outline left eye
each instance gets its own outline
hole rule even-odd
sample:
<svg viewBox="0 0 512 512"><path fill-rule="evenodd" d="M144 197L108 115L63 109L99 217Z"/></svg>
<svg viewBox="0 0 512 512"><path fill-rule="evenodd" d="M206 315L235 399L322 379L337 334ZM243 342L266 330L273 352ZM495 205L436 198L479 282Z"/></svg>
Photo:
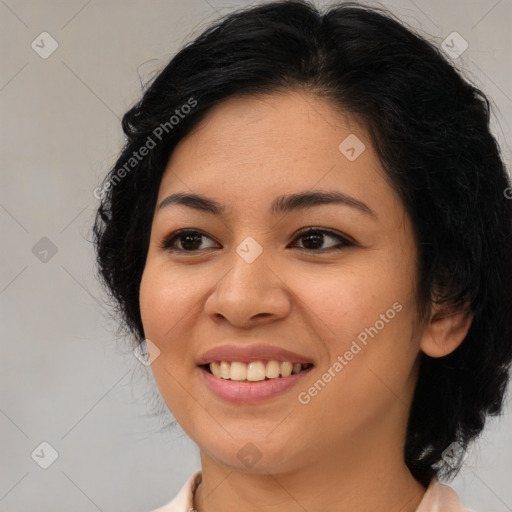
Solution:
<svg viewBox="0 0 512 512"><path fill-rule="evenodd" d="M324 229L316 228L308 228L297 235L294 240L302 240L302 245L298 249L316 252L336 251L355 244L347 238L335 232ZM192 253L209 247L201 247L202 239L212 239L200 231L194 230L179 230L165 239L161 245L161 248L174 252L187 252ZM321 247L329 240L337 242L329 247ZM180 243L181 247L177 247L176 241ZM214 243L210 248L215 246Z"/></svg>
<svg viewBox="0 0 512 512"><path fill-rule="evenodd" d="M303 247L298 248L320 252L334 250L340 250L344 247L355 245L345 237L337 233L328 230L316 228L309 228L301 233L294 239L297 240L303 239ZM318 246L322 246L328 239L338 241L338 243L329 247L322 249Z"/></svg>

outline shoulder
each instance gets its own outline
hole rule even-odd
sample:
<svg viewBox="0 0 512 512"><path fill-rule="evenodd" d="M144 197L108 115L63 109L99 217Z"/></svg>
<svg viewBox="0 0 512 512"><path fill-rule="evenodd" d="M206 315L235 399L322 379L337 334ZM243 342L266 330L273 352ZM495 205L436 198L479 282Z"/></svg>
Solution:
<svg viewBox="0 0 512 512"><path fill-rule="evenodd" d="M475 512L463 506L455 490L448 485L440 483L437 479L433 479L430 483L424 496L416 512Z"/></svg>
<svg viewBox="0 0 512 512"><path fill-rule="evenodd" d="M193 512L193 496L196 489L201 481L202 475L201 470L198 470L188 478L172 501L161 507L150 512Z"/></svg>

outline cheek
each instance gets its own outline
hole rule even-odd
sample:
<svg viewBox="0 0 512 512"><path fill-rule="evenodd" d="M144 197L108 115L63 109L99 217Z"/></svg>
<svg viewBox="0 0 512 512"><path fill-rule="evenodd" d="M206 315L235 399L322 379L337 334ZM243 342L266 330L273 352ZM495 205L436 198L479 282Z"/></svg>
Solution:
<svg viewBox="0 0 512 512"><path fill-rule="evenodd" d="M295 294L306 307L305 312L309 312L316 324L323 325L323 330L330 331L330 338L338 338L346 341L348 337L356 336L363 329L371 326L390 310L385 319L398 317L397 308L393 309L393 304L398 302L404 307L409 302L411 282L407 282L403 271L402 275L390 266L383 266L382 261L369 263L323 270L308 274L302 273L295 273L300 276L288 281Z"/></svg>
<svg viewBox="0 0 512 512"><path fill-rule="evenodd" d="M302 295L302 302L307 305L307 313L314 323L316 335L322 340L328 354L329 365L342 356L346 360L349 372L344 371L345 377L337 379L338 386L350 375L350 383L345 382L343 386L358 388L364 393L369 393L372 383L382 387L378 379L366 368L370 368L387 380L392 388L400 388L407 376L418 349L414 333L414 323L416 315L416 305L414 293L414 268L412 259L402 257L400 261L391 254L375 253L368 260L317 274L312 279L296 281L297 295ZM366 377L358 380L357 372L364 370ZM394 372L393 376L387 377L390 370Z"/></svg>
<svg viewBox="0 0 512 512"><path fill-rule="evenodd" d="M189 313L197 302L201 292L197 285L193 285L189 280L180 278L176 272L172 272L160 265L149 262L145 269L141 281L139 299L141 316L146 335L150 340L152 336L161 343L172 328L178 321Z"/></svg>
<svg viewBox="0 0 512 512"><path fill-rule="evenodd" d="M141 317L146 337L150 339L158 339L158 333L162 328L162 324L167 321L166 315L161 314L167 309L171 311L173 310L168 308L170 298L169 290L157 276L157 272L154 272L151 266L146 266L141 281L139 296L139 302Z"/></svg>
<svg viewBox="0 0 512 512"><path fill-rule="evenodd" d="M150 366L157 386L167 406L181 425L188 425L188 416L192 416L190 394L186 392L181 384L188 377L189 365L185 362L187 354L187 343L180 343L183 329L187 327L187 315L197 302L198 289L188 286L176 277L176 273L150 260L145 267L141 281L139 298L141 317L146 338L150 339L160 350L160 354Z"/></svg>

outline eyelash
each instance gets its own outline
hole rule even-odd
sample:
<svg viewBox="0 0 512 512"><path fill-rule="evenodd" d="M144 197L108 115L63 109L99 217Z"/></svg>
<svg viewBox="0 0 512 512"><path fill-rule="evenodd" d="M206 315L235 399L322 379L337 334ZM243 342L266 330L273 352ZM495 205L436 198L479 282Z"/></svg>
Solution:
<svg viewBox="0 0 512 512"><path fill-rule="evenodd" d="M341 241L341 245L336 246L325 249L308 249L303 247L299 247L299 250L316 253L322 253L340 251L347 247L356 245L354 242L336 232L321 228L315 228L309 227L300 231L294 239L302 238L308 235L320 233L325 236L335 238ZM202 232L194 229L182 229L173 233L164 239L160 247L160 248L173 253L188 253L193 254L201 251L199 250L195 250L189 251L173 247L174 242L185 236L192 235L198 235L201 237L205 237L210 238Z"/></svg>

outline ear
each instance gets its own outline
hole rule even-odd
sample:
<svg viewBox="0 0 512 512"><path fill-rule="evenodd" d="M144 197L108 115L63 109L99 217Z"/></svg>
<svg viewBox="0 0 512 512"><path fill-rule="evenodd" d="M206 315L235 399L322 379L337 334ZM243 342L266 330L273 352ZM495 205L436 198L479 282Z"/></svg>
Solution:
<svg viewBox="0 0 512 512"><path fill-rule="evenodd" d="M440 305L434 305L430 320L426 325L424 329L420 345L420 349L427 355L434 358L442 357L451 353L462 343L468 332L473 319L473 315L468 307L455 310L452 308Z"/></svg>

